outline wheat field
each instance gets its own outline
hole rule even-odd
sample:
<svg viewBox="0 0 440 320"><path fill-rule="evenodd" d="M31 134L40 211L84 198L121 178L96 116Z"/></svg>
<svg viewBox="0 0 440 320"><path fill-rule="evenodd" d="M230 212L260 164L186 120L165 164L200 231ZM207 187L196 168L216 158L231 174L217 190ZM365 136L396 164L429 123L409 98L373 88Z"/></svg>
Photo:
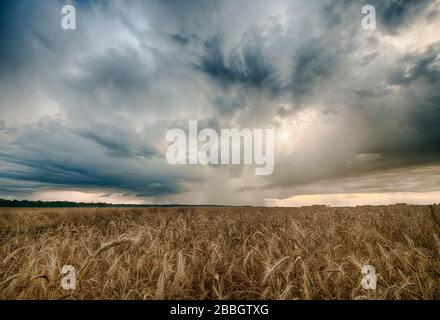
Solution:
<svg viewBox="0 0 440 320"><path fill-rule="evenodd" d="M294 208L123 208L81 209L0 209L0 299L257 299L440 299L440 251L438 207L396 205L392 206L345 208L314 207ZM77 285L75 290L66 290L61 287L61 267L72 264L76 270ZM361 269L366 264L374 266L377 274L377 290L365 290L361 284L363 276Z"/></svg>

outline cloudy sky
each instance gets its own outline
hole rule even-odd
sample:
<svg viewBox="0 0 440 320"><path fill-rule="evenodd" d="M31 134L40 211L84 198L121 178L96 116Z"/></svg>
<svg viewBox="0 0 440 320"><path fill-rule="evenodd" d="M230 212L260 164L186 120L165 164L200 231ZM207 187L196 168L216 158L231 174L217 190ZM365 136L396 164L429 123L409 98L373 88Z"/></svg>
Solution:
<svg viewBox="0 0 440 320"><path fill-rule="evenodd" d="M370 0L366 1L326 0L234 0L68 1L2 0L0 6L0 198L145 203L284 205L330 204L341 205L440 202L440 0ZM275 169L271 176L256 176L253 166L170 166L165 159L167 130L186 127L189 120L197 120L200 126L212 128L274 128L276 132ZM63 30L61 9L67 3L76 7L77 30ZM368 4L375 6L377 14L377 30L362 29L362 7Z"/></svg>

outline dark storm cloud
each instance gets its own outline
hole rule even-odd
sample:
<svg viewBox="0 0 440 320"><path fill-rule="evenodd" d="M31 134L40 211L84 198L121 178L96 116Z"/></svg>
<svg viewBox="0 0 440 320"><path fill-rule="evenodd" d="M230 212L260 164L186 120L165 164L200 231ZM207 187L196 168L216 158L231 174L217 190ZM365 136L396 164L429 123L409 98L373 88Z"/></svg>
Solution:
<svg viewBox="0 0 440 320"><path fill-rule="evenodd" d="M440 58L440 43L438 43L429 47L427 50L420 54L409 54L400 58L398 62L398 66L391 71L389 75L389 83L393 85L410 85L415 81L422 79L427 80L429 84L437 84L440 80L440 68L439 64Z"/></svg>
<svg viewBox="0 0 440 320"><path fill-rule="evenodd" d="M200 64L196 65L197 69L205 73L216 81L223 87L227 87L235 84L264 89L276 90L278 84L276 69L271 62L269 57L265 56L261 47L262 41L257 34L247 34L238 45L229 52L225 53L223 36L220 34L219 34L204 42L205 52L201 59Z"/></svg>
<svg viewBox="0 0 440 320"><path fill-rule="evenodd" d="M0 154L0 160L8 169L1 172L0 177L6 184L15 185L11 181L25 181L45 186L82 188L91 189L100 189L129 192L133 195L155 196L179 193L183 188L179 185L180 177L166 173L150 172L142 166L148 163L136 162L136 155L125 145L114 137L112 144L99 140L105 147L111 151L111 157L103 157L100 151L93 142L72 130L58 123L50 122L22 128L21 133L13 144L16 151L10 152L14 149L4 148ZM125 156L131 156L133 163L118 161L121 152ZM153 151L149 150L146 154L151 155ZM145 152L142 148L136 152ZM131 140L132 143L137 141Z"/></svg>
<svg viewBox="0 0 440 320"><path fill-rule="evenodd" d="M440 157L440 90L440 43L436 43L420 53L413 53L405 55L398 60L395 68L390 71L388 80L391 85L399 87L404 93L411 106L405 119L403 125L414 130L414 135L410 141L414 141L410 149L405 151L409 154L418 154L422 157L430 157L435 156Z"/></svg>
<svg viewBox="0 0 440 320"><path fill-rule="evenodd" d="M11 180L7 179L1 179L0 177L0 194L3 196L14 197L21 196L19 197L26 196L27 196L33 192L41 185L37 183L32 183L28 181Z"/></svg>
<svg viewBox="0 0 440 320"><path fill-rule="evenodd" d="M440 160L440 132L439 47L434 45L411 54L406 48L395 49L389 39L395 40L419 22L429 19L427 9L432 2L425 0L364 1L359 3L347 0L276 1L168 1L77 1L78 27L77 31L64 31L60 26L60 10L64 1L49 2L17 0L0 2L0 103L0 194L25 194L42 189L98 189L106 193L118 192L148 197L165 195L171 197L196 180L195 169L174 170L164 162L162 143L169 125L186 129L189 120L199 119L199 128L245 127L256 124L260 127L279 126L292 130L291 136L281 149L295 145L293 150L281 150L270 186L299 184L326 179L337 179L411 164L415 166ZM361 28L361 9L364 4L375 4L378 17L378 31L366 31ZM355 190L368 190L368 182ZM313 127L301 136L301 129Z"/></svg>
<svg viewBox="0 0 440 320"><path fill-rule="evenodd" d="M221 115L231 116L244 109L248 104L248 99L252 94L253 89L263 91L274 99L276 99L276 95L281 94L285 85L280 77L278 68L275 64L275 59L265 52L264 45L266 38L270 38L270 34L263 37L257 29L251 29L247 33L243 34L238 42L228 49L223 35L219 33L203 42L203 53L200 58L200 62L194 65L196 70L208 76L215 85L216 90L214 97L211 98L211 102L216 111Z"/></svg>
<svg viewBox="0 0 440 320"><path fill-rule="evenodd" d="M155 148L151 146L145 145L145 142L139 134L134 134L130 131L102 124L95 124L93 130L88 129L83 132L78 132L79 135L94 142L100 146L104 147L110 157L127 157L129 158L139 156L149 158L160 155L159 151Z"/></svg>
<svg viewBox="0 0 440 320"><path fill-rule="evenodd" d="M0 178L11 180L26 181L39 184L47 187L51 186L69 188L100 189L118 191L122 190L129 191L131 195L148 197L174 194L183 190L176 184L175 177L169 177L159 174L143 175L139 175L135 172L118 172L116 167L112 168L97 168L90 165L80 165L78 162L70 163L55 161L48 159L28 159L12 158L4 154L0 154L1 159L13 164L19 165L23 169L15 169L0 173Z"/></svg>
<svg viewBox="0 0 440 320"><path fill-rule="evenodd" d="M328 78L336 68L336 65L339 58L329 51L330 47L318 39L315 39L298 50L294 57L291 82L288 86L292 93L293 100L297 102L301 102L302 98L313 93L314 89L318 87L320 83Z"/></svg>
<svg viewBox="0 0 440 320"><path fill-rule="evenodd" d="M379 27L386 32L392 34L399 32L401 28L409 25L416 19L421 17L423 12L432 2L432 0L393 0L391 1L375 0L366 1L366 3L373 5L376 9L378 19Z"/></svg>
<svg viewBox="0 0 440 320"><path fill-rule="evenodd" d="M28 33L23 30L23 25L19 22L24 18L29 18L29 9L32 5L32 3L28 3L21 1L0 1L0 37L2 45L0 47L0 69L1 73L9 71L22 69L26 63L26 56L29 52L29 44L25 42L23 38L28 36Z"/></svg>
<svg viewBox="0 0 440 320"><path fill-rule="evenodd" d="M182 44L180 45L185 45L189 43L191 41L190 37L187 36L182 34L174 33L176 34L170 34L170 39L177 43Z"/></svg>
<svg viewBox="0 0 440 320"><path fill-rule="evenodd" d="M175 33L182 32L192 34L196 33L215 21L216 14L221 6L222 2L221 0L208 0L204 1L196 0L187 0L183 1L177 0L169 0L167 1L156 0L142 2L146 10L146 14L154 23L154 27L161 29L173 28Z"/></svg>
<svg viewBox="0 0 440 320"><path fill-rule="evenodd" d="M22 0L14 1L0 1L0 37L2 45L0 47L0 70L3 72L8 72L14 75L23 72L35 71L48 60L52 63L57 60L58 56L65 54L71 47L73 43L66 41L62 41L62 35L66 36L60 26L61 9L65 1L52 1L42 2ZM65 40L73 40L68 37L64 37Z"/></svg>
<svg viewBox="0 0 440 320"><path fill-rule="evenodd" d="M347 14L353 14L352 6L357 4L351 0L332 0L330 1L323 1L322 7L319 11L320 16L322 19L326 28L335 28L341 25L347 18Z"/></svg>
<svg viewBox="0 0 440 320"><path fill-rule="evenodd" d="M70 79L66 79L67 83L74 93L76 98L80 100L84 100L89 104L93 101L96 108L103 105L102 101L95 101L100 97L104 97L106 105L117 104L121 107L127 107L137 100L140 94L148 90L150 77L148 66L141 61L138 53L129 49L111 49L101 55L89 58L80 65L81 71Z"/></svg>
<svg viewBox="0 0 440 320"><path fill-rule="evenodd" d="M223 94L218 96L213 99L213 103L215 107L216 110L221 114L232 114L237 111L244 108L244 107L246 103L245 98L245 94L239 91L237 95Z"/></svg>

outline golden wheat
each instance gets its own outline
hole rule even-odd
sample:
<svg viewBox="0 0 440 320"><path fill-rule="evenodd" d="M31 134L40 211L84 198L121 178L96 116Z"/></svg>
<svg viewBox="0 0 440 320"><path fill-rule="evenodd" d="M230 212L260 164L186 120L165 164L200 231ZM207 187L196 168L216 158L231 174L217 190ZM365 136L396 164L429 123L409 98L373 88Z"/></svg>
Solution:
<svg viewBox="0 0 440 320"><path fill-rule="evenodd" d="M440 299L440 255L438 207L398 205L394 206L345 208L312 207L302 208L177 208L29 209L0 209L0 299L7 299L434 299ZM65 265L73 265L77 271L77 289L70 291L62 289L60 269ZM377 272L377 289L367 291L361 287L362 267L367 264L374 266Z"/></svg>

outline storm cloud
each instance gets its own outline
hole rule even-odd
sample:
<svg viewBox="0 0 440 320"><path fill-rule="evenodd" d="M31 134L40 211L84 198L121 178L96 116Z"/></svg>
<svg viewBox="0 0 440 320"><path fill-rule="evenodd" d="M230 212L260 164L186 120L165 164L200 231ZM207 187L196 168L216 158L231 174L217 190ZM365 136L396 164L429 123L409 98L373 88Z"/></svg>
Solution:
<svg viewBox="0 0 440 320"><path fill-rule="evenodd" d="M119 201L136 198L139 202L212 204L267 204L296 195L313 194L427 192L439 191L437 182L440 163L440 25L438 0L348 1L325 0L293 1L178 1L16 1L0 2L0 198L34 198L43 192L73 191L110 196L117 193ZM274 175L256 178L247 166L169 166L165 160L166 130L186 127L189 120L199 120L200 127L225 128L275 128L277 136ZM77 30L63 30L61 26L61 7L72 3L77 9ZM375 5L378 25L376 30L362 30L362 6Z"/></svg>

